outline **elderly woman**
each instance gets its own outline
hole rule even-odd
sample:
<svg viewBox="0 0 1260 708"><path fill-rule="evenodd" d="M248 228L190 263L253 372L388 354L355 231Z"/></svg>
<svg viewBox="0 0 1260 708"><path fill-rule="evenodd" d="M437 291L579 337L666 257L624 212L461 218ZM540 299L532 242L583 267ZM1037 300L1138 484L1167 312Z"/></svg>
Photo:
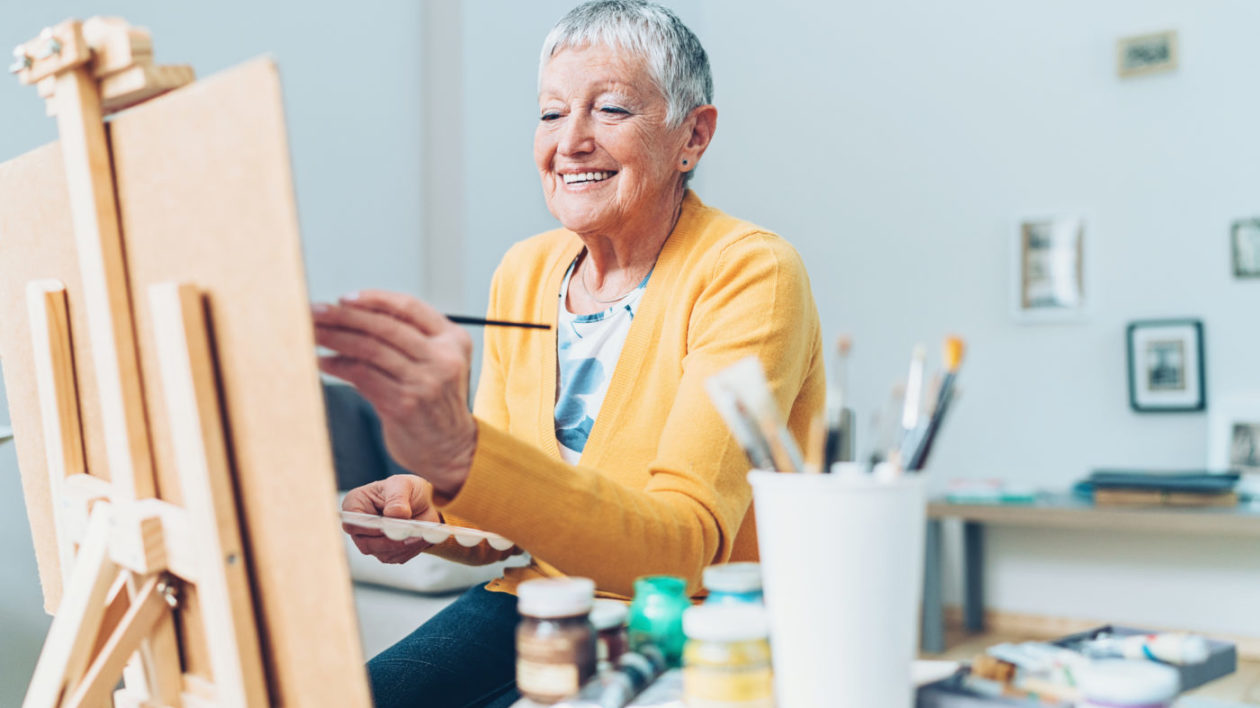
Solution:
<svg viewBox="0 0 1260 708"><path fill-rule="evenodd" d="M323 371L353 383L378 410L391 456L410 472L352 490L344 509L479 527L510 537L533 557L529 564L468 592L418 630L368 663L377 705L500 706L514 701L515 588L528 579L562 576L592 577L602 597L629 599L635 578L651 574L681 575L695 594L705 565L758 557L746 458L705 395L705 379L750 354L759 358L798 438L822 403L823 375L819 323L803 264L791 245L772 233L705 205L685 185L712 141L717 118L707 57L694 34L667 8L633 0L611 0L580 5L555 25L542 46L534 155L548 208L563 227L528 239L509 249L492 280L488 318L550 323L552 332L504 327L486 329L482 370L471 415L466 402L472 344L467 334L425 303L400 295L371 290L314 309L319 343L338 353L321 361ZM387 562L401 563L424 551L474 565L505 556L486 547L398 542L356 529L358 548Z"/></svg>

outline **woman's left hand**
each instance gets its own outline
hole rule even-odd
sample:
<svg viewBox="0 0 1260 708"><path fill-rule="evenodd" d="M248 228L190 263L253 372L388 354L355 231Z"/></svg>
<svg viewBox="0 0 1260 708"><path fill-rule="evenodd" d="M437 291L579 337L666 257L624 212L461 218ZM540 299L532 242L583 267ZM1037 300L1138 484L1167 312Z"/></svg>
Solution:
<svg viewBox="0 0 1260 708"><path fill-rule="evenodd" d="M467 406L472 343L469 334L426 303L402 294L370 290L342 298L338 305L317 304L312 307L317 343L337 353L319 358L319 366L324 372L353 384L374 407L380 416L386 447L398 464L429 481L442 495L455 496L466 478L476 449L477 426Z"/></svg>

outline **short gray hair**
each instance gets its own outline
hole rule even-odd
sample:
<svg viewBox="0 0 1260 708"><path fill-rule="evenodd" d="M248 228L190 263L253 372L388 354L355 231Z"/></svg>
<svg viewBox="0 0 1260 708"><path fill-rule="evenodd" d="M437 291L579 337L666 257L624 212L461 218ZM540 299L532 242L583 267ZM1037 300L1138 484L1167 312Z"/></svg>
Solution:
<svg viewBox="0 0 1260 708"><path fill-rule="evenodd" d="M539 64L539 81L550 58L563 49L591 45L605 45L635 52L645 59L649 73L667 101L667 125L676 128L695 107L712 103L713 85L707 54L698 39L672 11L655 3L638 0L593 0L574 8L555 25L544 40Z"/></svg>

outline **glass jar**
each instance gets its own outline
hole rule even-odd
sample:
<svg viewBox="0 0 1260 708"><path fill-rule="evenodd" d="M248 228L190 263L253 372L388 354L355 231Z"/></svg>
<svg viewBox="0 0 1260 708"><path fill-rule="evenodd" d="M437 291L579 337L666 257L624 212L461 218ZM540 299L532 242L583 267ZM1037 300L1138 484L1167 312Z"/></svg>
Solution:
<svg viewBox="0 0 1260 708"><path fill-rule="evenodd" d="M768 619L764 608L754 604L732 604L702 605L688 610L684 617L687 640L684 653L683 683L685 704L690 708L774 708L771 650L768 640Z"/></svg>
<svg viewBox="0 0 1260 708"><path fill-rule="evenodd" d="M597 638L597 665L600 670L611 669L617 661L628 649L626 625L629 610L625 603L609 599L597 599L594 603L590 616Z"/></svg>
<svg viewBox="0 0 1260 708"><path fill-rule="evenodd" d="M742 562L709 566L703 572L703 583L709 594L704 604L741 603L763 604L763 597L761 572L759 563Z"/></svg>
<svg viewBox="0 0 1260 708"><path fill-rule="evenodd" d="M631 651L643 651L645 646L653 646L663 654L667 666L673 668L680 666L683 646L686 640L682 625L682 613L692 605L687 595L685 581L679 577L661 575L639 578L635 583L635 596L630 608L628 635Z"/></svg>
<svg viewBox="0 0 1260 708"><path fill-rule="evenodd" d="M596 673L596 635L589 617L594 598L594 582L584 578L531 580L521 584L518 589L518 607L522 617L516 633L517 657L516 677L519 693L538 703L551 704L577 694L584 683Z"/></svg>

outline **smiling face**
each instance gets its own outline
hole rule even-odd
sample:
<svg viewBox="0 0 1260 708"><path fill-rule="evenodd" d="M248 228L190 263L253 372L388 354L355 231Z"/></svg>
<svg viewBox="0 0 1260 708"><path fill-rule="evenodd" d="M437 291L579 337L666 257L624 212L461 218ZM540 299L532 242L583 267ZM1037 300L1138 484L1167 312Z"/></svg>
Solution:
<svg viewBox="0 0 1260 708"><path fill-rule="evenodd" d="M579 234L631 235L653 229L661 219L668 228L682 190L681 162L688 134L687 121L672 130L666 126L667 104L640 58L631 53L602 45L564 49L550 59L541 75L539 100L540 120L535 136L534 153L548 209L565 227Z"/></svg>

